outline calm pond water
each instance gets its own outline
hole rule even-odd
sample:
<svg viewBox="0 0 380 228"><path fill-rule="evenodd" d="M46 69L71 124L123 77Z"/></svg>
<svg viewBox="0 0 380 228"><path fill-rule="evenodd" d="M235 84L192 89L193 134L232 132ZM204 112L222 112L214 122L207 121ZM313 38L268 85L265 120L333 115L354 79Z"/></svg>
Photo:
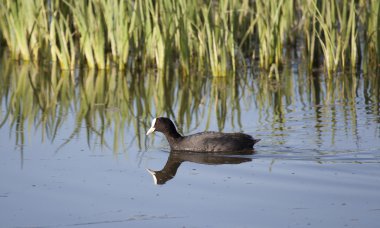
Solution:
<svg viewBox="0 0 380 228"><path fill-rule="evenodd" d="M0 66L0 227L244 227L377 227L380 222L380 76L357 74L341 74L331 78L317 72L308 75L298 63L293 63L281 73L279 82L267 78L265 73L249 73L225 79L208 77L202 72L193 72L191 76L183 76L176 70L163 74L138 68L124 73L113 71L101 72L78 70L72 74L54 69L37 68L31 65L12 63L3 56ZM263 140L255 146L255 153L232 156L170 153L168 143L160 133L144 136L155 116L167 116L174 120L182 133L189 134L206 130L247 133ZM156 170L157 186L147 169Z"/></svg>

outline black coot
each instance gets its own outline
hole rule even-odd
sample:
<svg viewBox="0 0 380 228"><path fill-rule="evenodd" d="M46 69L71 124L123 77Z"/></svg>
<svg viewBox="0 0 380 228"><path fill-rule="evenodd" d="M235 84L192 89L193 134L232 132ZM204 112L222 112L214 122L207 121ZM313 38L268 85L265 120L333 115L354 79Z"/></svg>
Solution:
<svg viewBox="0 0 380 228"><path fill-rule="evenodd" d="M168 140L171 150L178 151L185 151L208 152L238 151L247 150L252 150L254 144L261 140L259 139L255 139L251 136L243 133L231 133L209 132L204 132L191 135L187 136L181 136L177 131L175 126L172 121L168 118L162 117L157 118L153 119L151 128L148 130L147 135L155 131L162 132Z"/></svg>

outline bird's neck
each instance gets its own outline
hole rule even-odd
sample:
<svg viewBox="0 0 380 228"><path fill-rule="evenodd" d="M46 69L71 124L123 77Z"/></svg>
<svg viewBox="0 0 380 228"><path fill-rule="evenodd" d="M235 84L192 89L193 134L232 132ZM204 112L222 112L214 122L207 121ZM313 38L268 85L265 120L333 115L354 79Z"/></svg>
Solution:
<svg viewBox="0 0 380 228"><path fill-rule="evenodd" d="M164 132L165 136L169 142L170 145L174 145L171 143L174 143L183 137L175 130L170 130L172 131L169 131L165 133Z"/></svg>

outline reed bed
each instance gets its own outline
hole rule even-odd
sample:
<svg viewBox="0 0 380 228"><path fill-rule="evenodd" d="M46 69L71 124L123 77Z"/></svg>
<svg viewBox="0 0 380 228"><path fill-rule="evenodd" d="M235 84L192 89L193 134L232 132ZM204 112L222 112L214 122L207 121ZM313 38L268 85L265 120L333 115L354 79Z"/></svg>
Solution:
<svg viewBox="0 0 380 228"><path fill-rule="evenodd" d="M329 75L348 69L361 69L366 72L379 68L380 62L380 0L339 0L329 1L307 0L269 0L231 0L213 1L171 0L165 1L143 0L128 1L122 0L0 0L0 35L2 46L6 45L13 59L38 62L57 62L62 70L72 70L84 65L92 69L105 69L115 66L121 71L139 63L143 67L153 67L164 72L173 66L180 66L183 72L189 73L193 67L205 69L215 76L224 76L243 68L258 64L264 70L277 73L287 61L283 50L292 48L304 54L300 57L308 62L309 70L322 65Z"/></svg>

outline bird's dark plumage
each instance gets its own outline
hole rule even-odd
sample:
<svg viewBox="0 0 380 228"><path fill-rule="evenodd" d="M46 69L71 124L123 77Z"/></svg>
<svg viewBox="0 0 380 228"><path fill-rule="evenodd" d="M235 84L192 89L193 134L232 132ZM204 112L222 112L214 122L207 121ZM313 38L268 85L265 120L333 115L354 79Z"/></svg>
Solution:
<svg viewBox="0 0 380 228"><path fill-rule="evenodd" d="M171 150L180 151L212 152L218 152L252 150L254 145L261 139L255 139L251 136L243 133L231 133L211 132L207 132L197 133L192 135L186 136L181 136L177 131L175 126L172 121L168 118L164 117L158 117L153 120L151 128L148 130L147 135L155 131L162 132L166 137L169 143Z"/></svg>

